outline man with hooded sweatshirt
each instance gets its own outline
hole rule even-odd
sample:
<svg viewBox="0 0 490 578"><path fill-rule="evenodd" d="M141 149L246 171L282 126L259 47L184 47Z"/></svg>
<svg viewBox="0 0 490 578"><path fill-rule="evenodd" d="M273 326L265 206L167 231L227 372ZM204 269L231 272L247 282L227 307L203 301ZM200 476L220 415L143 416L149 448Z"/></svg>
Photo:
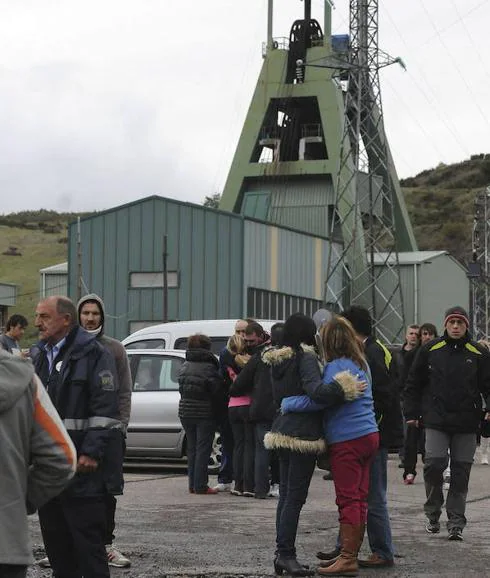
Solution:
<svg viewBox="0 0 490 578"><path fill-rule="evenodd" d="M443 490L443 473L447 466L450 453L451 461L451 480L446 502L448 540L462 541L462 533L466 523L465 511L470 473L475 452L482 409L482 395L485 400L486 408L490 407L490 354L470 337L468 313L461 307L457 306L446 310L444 325L444 335L421 346L411 368L405 390L405 415L408 425L417 427L419 418L422 417L426 434L424 476L426 495L424 510L427 517L426 531L432 535L440 532L439 520L444 501ZM490 420L490 412L486 412L484 420Z"/></svg>
<svg viewBox="0 0 490 578"><path fill-rule="evenodd" d="M110 566L119 567L128 567L131 563L129 559L113 546L115 525L116 495L121 495L123 490L123 462L125 446L124 437L130 418L132 386L132 380L128 357L124 346L117 340L104 334L105 316L105 307L102 299L97 294L88 294L80 299L77 306L79 323L90 335L95 335L98 341L111 352L114 358L119 385L119 404L120 418L123 425L123 432L116 430L111 434L115 437L112 443L119 446L119 451L114 451L110 466L107 470L107 488L108 492L105 496L107 520L107 526L106 549Z"/></svg>
<svg viewBox="0 0 490 578"><path fill-rule="evenodd" d="M75 473L77 457L74 446L44 388L30 362L0 351L0 437L3 449L0 453L0 574L3 578L22 578L26 576L27 566L33 562L32 551L29 535L27 514L32 514L49 500L60 493Z"/></svg>

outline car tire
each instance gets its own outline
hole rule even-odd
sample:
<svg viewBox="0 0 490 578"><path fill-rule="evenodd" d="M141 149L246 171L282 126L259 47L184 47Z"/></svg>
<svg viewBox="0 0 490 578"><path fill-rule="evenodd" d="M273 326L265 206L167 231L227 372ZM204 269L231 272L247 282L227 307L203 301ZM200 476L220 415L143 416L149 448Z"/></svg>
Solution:
<svg viewBox="0 0 490 578"><path fill-rule="evenodd" d="M211 474L217 474L219 470L221 463L222 455L221 440L221 436L219 432L215 432L212 449L209 461L208 472Z"/></svg>

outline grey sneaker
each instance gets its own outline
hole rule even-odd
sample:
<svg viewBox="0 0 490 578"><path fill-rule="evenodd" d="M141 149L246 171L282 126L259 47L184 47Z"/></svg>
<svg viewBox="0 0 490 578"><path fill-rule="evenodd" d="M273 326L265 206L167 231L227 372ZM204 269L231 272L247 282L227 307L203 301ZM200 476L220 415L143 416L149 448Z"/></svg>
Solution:
<svg viewBox="0 0 490 578"><path fill-rule="evenodd" d="M434 521L428 520L425 527L427 532L431 534L435 534L440 532L440 524L438 521Z"/></svg>
<svg viewBox="0 0 490 578"><path fill-rule="evenodd" d="M220 482L213 488L219 492L228 492L231 490L232 484L230 483L224 483Z"/></svg>
<svg viewBox="0 0 490 578"><path fill-rule="evenodd" d="M109 566L117 567L121 568L125 567L129 567L131 564L130 560L126 557L112 545L107 545L106 548Z"/></svg>
<svg viewBox="0 0 490 578"><path fill-rule="evenodd" d="M268 496L272 497L279 498L279 484L272 484L269 491Z"/></svg>
<svg viewBox="0 0 490 578"><path fill-rule="evenodd" d="M462 530L463 529L457 528L453 528L449 530L449 532L448 539L452 541L463 541Z"/></svg>

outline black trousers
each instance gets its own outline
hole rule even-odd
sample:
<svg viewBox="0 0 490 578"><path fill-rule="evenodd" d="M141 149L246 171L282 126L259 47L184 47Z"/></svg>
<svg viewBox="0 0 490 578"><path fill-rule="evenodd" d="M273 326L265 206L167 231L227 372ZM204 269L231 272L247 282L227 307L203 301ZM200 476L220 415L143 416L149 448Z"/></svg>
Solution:
<svg viewBox="0 0 490 578"><path fill-rule="evenodd" d="M106 530L105 545L112 545L115 538L114 534L115 528L115 515L117 502L115 496L110 494L106 494L104 498L105 509L106 515Z"/></svg>
<svg viewBox="0 0 490 578"><path fill-rule="evenodd" d="M27 574L27 566L19 565L14 565L0 564L0 578L25 578Z"/></svg>
<svg viewBox="0 0 490 578"><path fill-rule="evenodd" d="M233 459L233 468L235 485L235 489L253 493L255 484L254 477L255 443L255 424L249 420L249 406L239 406L229 408L229 413L230 421L233 433L234 444Z"/></svg>
<svg viewBox="0 0 490 578"><path fill-rule="evenodd" d="M50 501L39 510L39 519L46 552L52 566L54 578L106 578L110 578L107 555L105 547L106 531L106 511L104 498L73 498L62 495Z"/></svg>

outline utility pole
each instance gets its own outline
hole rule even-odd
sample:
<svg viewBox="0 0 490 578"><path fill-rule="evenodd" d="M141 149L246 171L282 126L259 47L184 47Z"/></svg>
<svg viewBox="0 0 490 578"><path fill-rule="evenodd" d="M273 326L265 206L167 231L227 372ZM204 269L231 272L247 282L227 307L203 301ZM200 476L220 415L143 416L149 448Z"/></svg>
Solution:
<svg viewBox="0 0 490 578"><path fill-rule="evenodd" d="M81 300L82 294L82 260L81 237L81 231L80 216L77 219L77 301Z"/></svg>
<svg viewBox="0 0 490 578"><path fill-rule="evenodd" d="M163 321L165 324L168 320L168 289L167 266L167 237L166 233L163 237Z"/></svg>

